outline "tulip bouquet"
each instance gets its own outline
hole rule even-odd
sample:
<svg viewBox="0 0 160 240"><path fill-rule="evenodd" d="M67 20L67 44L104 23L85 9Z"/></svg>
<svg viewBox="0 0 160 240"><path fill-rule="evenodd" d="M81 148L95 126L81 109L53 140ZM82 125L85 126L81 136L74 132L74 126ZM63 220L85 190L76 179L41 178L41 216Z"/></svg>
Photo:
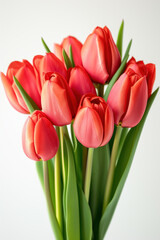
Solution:
<svg viewBox="0 0 160 240"><path fill-rule="evenodd" d="M25 154L31 159L36 161L37 172L46 198L51 225L57 240L102 240L108 228L126 180L147 115L159 89L151 93L155 79L155 65L151 63L145 65L143 61L137 61L132 56L128 62L131 40L122 58L123 27L125 23L121 22L116 45L110 31L107 27L96 27L92 33L88 36L83 44L74 37L70 36L64 39L61 44L54 44L54 49L52 53L42 38L42 42L47 52L44 56L38 55L33 58L33 65L26 60L13 62L9 65L6 75L1 72L1 77L7 97L12 106L18 111L29 115L23 128L22 143Z"/></svg>

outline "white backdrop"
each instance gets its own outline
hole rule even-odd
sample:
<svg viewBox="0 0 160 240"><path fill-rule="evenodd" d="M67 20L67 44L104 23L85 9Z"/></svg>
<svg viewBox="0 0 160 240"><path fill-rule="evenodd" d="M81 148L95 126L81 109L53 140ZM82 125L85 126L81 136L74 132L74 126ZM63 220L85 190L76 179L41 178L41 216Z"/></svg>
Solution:
<svg viewBox="0 0 160 240"><path fill-rule="evenodd" d="M138 0L130 1L126 0L98 1L50 0L30 0L26 1L14 0L0 0L0 71L5 73L10 62L14 60L22 60L23 58L32 61L33 56L37 54L44 54L44 50L40 39L42 35L52 50L53 42L61 42L63 38L69 35L73 35L83 42L88 34L98 25L102 27L106 24L112 32L114 39L116 39L119 26L123 18L125 22L124 45L126 47L130 39L133 38L133 43L131 51L131 55L135 56L137 60L143 59L145 63L152 62L156 64L157 68L157 77L154 89L160 85L160 33L159 29L160 21L160 4L159 0ZM54 240L48 217L45 201L41 187L37 177L34 162L30 160L24 155L21 144L21 132L26 116L18 113L10 106L4 92L1 81L0 84L0 110L1 114L0 119L0 240L7 240L13 239L18 240ZM159 138L160 134L160 129L159 125L160 121L160 96L158 95L149 115L144 128L138 147L130 173L108 232L105 239L112 240L160 240L160 235L160 142Z"/></svg>

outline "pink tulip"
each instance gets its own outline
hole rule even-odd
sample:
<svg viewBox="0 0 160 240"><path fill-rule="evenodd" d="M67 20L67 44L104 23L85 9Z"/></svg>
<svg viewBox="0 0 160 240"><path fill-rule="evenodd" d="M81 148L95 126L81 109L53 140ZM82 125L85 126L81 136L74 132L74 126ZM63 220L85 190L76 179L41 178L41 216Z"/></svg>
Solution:
<svg viewBox="0 0 160 240"><path fill-rule="evenodd" d="M34 101L38 106L40 108L41 108L41 104L40 95L38 91L38 87L36 82L36 78L33 66L26 60L23 60L23 62L15 61L10 64L7 71L7 73L5 76L2 72L1 77L4 88L9 101L12 106L18 111L22 113L29 113L28 107L26 105L15 83L14 84L13 76L15 76L28 94Z"/></svg>
<svg viewBox="0 0 160 240"><path fill-rule="evenodd" d="M77 108L77 102L75 97L73 93L65 79L60 75L55 73L48 73L44 75L45 82L42 89L41 102L42 100L42 108L43 110L52 122L54 125L59 126L70 124L72 120L75 115Z"/></svg>
<svg viewBox="0 0 160 240"><path fill-rule="evenodd" d="M23 149L28 158L38 161L41 160L41 159L45 161L50 159L55 156L59 146L59 142L57 134L55 129L44 113L40 111L34 111L32 115L28 117L26 121L23 129L22 140Z"/></svg>
<svg viewBox="0 0 160 240"><path fill-rule="evenodd" d="M70 46L72 46L72 50L74 62L76 66L78 65L82 65L81 54L82 43L74 37L72 36L68 36L68 37L64 39L60 45L58 44L54 44L54 49L53 51L56 56L63 62L64 62L63 55L62 53L63 49L65 50L68 56L70 56L69 51Z"/></svg>
<svg viewBox="0 0 160 240"><path fill-rule="evenodd" d="M83 145L89 148L96 148L100 146L104 146L111 138L113 133L114 125L114 120L112 110L109 105L109 104L106 103L104 99L98 96L96 96L92 94L86 94L86 95L82 97L81 102L80 100L79 108L76 115L73 127L74 127L74 131L77 138Z"/></svg>
<svg viewBox="0 0 160 240"><path fill-rule="evenodd" d="M96 95L96 91L94 86L89 76L83 67L79 66L72 68L71 73L70 71L69 85L71 88L76 97L78 102L80 101L80 100L83 95L88 93L92 93Z"/></svg>
<svg viewBox="0 0 160 240"><path fill-rule="evenodd" d="M51 53L46 53L46 55L45 56L39 55L35 56L33 60L33 66L34 64L36 74L39 87L39 92L41 93L42 88L44 83L44 74L48 72L55 72L61 74L66 80L67 78L67 72L64 65L54 54L50 52Z"/></svg>
<svg viewBox="0 0 160 240"><path fill-rule="evenodd" d="M143 61L140 61L136 62L135 58L132 57L128 63L127 65L127 69L129 69L129 68L134 70L138 75L142 77L142 76L146 76L147 83L148 87L148 97L150 97L155 79L156 71L155 64L150 63L145 65Z"/></svg>
<svg viewBox="0 0 160 240"><path fill-rule="evenodd" d="M114 114L115 124L117 125L121 124L123 128L124 127L133 127L137 125L140 121L143 115L146 108L148 97L148 88L146 78L146 76L141 76L132 69L128 68L120 77L114 85L111 90L107 101L110 105L112 109Z"/></svg>
<svg viewBox="0 0 160 240"><path fill-rule="evenodd" d="M107 81L109 81L119 67L121 63L121 60L119 52L117 47L112 37L110 30L106 27L102 28L98 27L93 31L93 33L88 36L82 48L81 52L82 60L82 64L89 74L94 82L97 82L103 84Z"/></svg>

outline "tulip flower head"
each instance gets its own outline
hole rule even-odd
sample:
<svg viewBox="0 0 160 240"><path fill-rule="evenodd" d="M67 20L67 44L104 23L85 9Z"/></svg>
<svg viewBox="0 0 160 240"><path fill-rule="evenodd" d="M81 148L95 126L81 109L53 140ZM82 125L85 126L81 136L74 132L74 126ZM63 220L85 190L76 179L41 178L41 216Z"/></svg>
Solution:
<svg viewBox="0 0 160 240"><path fill-rule="evenodd" d="M64 65L54 54L50 52L51 53L46 53L46 55L45 56L39 55L35 56L33 60L33 66L34 64L37 79L39 88L39 92L41 93L44 82L44 74L48 72L56 72L60 74L66 79L67 79L67 73L66 69Z"/></svg>
<svg viewBox="0 0 160 240"><path fill-rule="evenodd" d="M87 94L82 97L82 98L80 102L78 110L76 115L75 120L73 125L75 134L78 140L85 146L89 148L96 148L100 146L104 146L110 139L113 133L114 125L114 120L112 110L109 105L110 104L107 104L103 98L96 96L92 94Z"/></svg>
<svg viewBox="0 0 160 240"><path fill-rule="evenodd" d="M45 74L44 78L45 80L42 90L41 100L42 104L42 108L43 110L54 125L59 126L70 124L72 120L76 113L77 107L77 102L75 97L73 93L66 80L60 75L56 73L50 73L52 72Z"/></svg>
<svg viewBox="0 0 160 240"><path fill-rule="evenodd" d="M88 74L84 68L80 66L79 66L72 68L72 70L70 72L69 85L74 93L76 97L78 102L79 102L82 96L88 93L92 93L96 95L96 91L92 81L91 80Z"/></svg>
<svg viewBox="0 0 160 240"><path fill-rule="evenodd" d="M128 68L120 77L117 81L112 88L108 97L108 101L107 101L110 105L114 113L115 124L117 125L121 124L123 128L124 127L133 127L137 125L140 121L143 115L146 108L148 97L148 88L147 83L146 76L142 76L142 77L132 69Z"/></svg>
<svg viewBox="0 0 160 240"><path fill-rule="evenodd" d="M52 124L43 112L39 111L35 111L32 115L28 117L26 121L23 129L22 140L23 149L26 155L31 159L38 161L41 159L45 161L50 159L55 156L59 146L59 142L57 134L55 129Z"/></svg>
<svg viewBox="0 0 160 240"><path fill-rule="evenodd" d="M102 28L98 27L93 31L93 33L88 36L83 46L81 51L82 63L84 67L87 71L94 82L99 82L97 83L105 84L105 82L110 80L119 67L121 63L121 59L120 54L116 45L112 37L110 30L106 27Z"/></svg>
<svg viewBox="0 0 160 240"><path fill-rule="evenodd" d="M41 107L41 102L40 95L38 91L38 87L36 82L36 78L33 66L26 60L23 60L23 62L15 61L10 64L7 71L7 73L5 76L2 72L1 74L1 78L6 94L11 105L18 111L22 113L29 113L28 107L26 105L13 79L14 75L28 94L33 100L37 105L40 109Z"/></svg>
<svg viewBox="0 0 160 240"><path fill-rule="evenodd" d="M68 56L70 55L69 52L70 45L72 48L72 50L74 62L76 66L78 65L82 65L81 54L82 43L74 37L72 36L68 36L68 37L64 39L60 45L58 44L54 44L54 49L53 51L56 56L63 62L64 62L63 53L62 54L63 49L65 50Z"/></svg>
<svg viewBox="0 0 160 240"><path fill-rule="evenodd" d="M142 76L146 76L147 83L148 87L148 97L150 97L155 80L156 73L156 69L155 64L150 63L145 65L143 61L138 61L136 62L135 58L132 57L128 63L127 65L127 69L125 70L129 69L129 68L134 70L138 75L142 77Z"/></svg>

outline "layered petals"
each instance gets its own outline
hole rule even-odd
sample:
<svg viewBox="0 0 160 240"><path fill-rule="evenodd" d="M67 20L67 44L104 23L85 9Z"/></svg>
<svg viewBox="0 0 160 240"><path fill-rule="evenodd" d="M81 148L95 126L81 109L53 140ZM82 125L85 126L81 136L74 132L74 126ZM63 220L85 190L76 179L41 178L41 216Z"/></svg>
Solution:
<svg viewBox="0 0 160 240"><path fill-rule="evenodd" d="M69 85L72 90L74 93L76 97L78 102L79 102L81 98L84 94L91 93L92 93L96 95L96 91L94 86L88 74L83 67L79 66L75 67L70 71Z"/></svg>
<svg viewBox="0 0 160 240"><path fill-rule="evenodd" d="M46 53L46 55L45 56L39 55L35 56L33 60L33 64L35 68L35 69L37 80L39 87L39 92L41 93L44 82L44 75L48 72L53 72L57 73L61 75L66 79L67 79L67 73L66 69L64 65L54 54L50 52L51 53Z"/></svg>
<svg viewBox="0 0 160 240"><path fill-rule="evenodd" d="M109 104L106 103L103 98L96 96L93 94L85 94L81 99L78 110L76 115L75 120L73 125L75 134L78 140L85 146L89 148L97 148L97 147L105 145L110 139L113 133L114 125L114 121L112 109L110 108Z"/></svg>
<svg viewBox="0 0 160 240"><path fill-rule="evenodd" d="M41 102L40 95L38 89L39 88L37 84L36 77L33 66L26 60L22 60L24 61L22 62L15 61L10 64L7 71L7 73L5 76L2 72L1 74L1 78L7 97L12 106L18 111L22 113L29 113L28 107L26 105L13 79L14 75L16 77L24 89L37 105L40 109L41 107Z"/></svg>
<svg viewBox="0 0 160 240"><path fill-rule="evenodd" d="M82 60L82 64L89 74L94 82L97 82L103 84L107 81L109 81L116 71L120 65L121 61L120 55L117 47L112 37L110 30L106 27L102 28L98 27L93 31L93 33L88 36L82 48L81 52Z"/></svg>
<svg viewBox="0 0 160 240"><path fill-rule="evenodd" d="M135 73L133 69L127 69L125 73L123 73L114 85L111 90L107 101L113 110L115 122L116 125L122 125L122 127L133 127L137 125L140 121L143 115L146 108L148 97L148 88L146 79L146 75L142 77Z"/></svg>
<svg viewBox="0 0 160 240"><path fill-rule="evenodd" d="M43 86L41 98L42 104L42 109L53 123L54 125L59 126L70 124L77 111L77 102L75 97L73 93L65 79L62 76L55 73L48 73L44 75L45 81L45 82Z"/></svg>
<svg viewBox="0 0 160 240"><path fill-rule="evenodd" d="M82 43L79 40L72 36L68 36L68 37L64 39L60 45L58 44L54 44L54 48L53 51L56 56L62 61L64 62L63 55L62 53L63 49L65 50L68 56L69 56L69 50L71 45L72 49L72 50L74 62L76 66L78 65L82 65L81 54Z"/></svg>
<svg viewBox="0 0 160 240"><path fill-rule="evenodd" d="M31 159L38 161L42 159L42 160L46 161L54 157L57 151L59 146L59 142L57 134L55 129L44 113L40 111L35 111L26 121L23 129L22 140L23 149L26 155Z"/></svg>

